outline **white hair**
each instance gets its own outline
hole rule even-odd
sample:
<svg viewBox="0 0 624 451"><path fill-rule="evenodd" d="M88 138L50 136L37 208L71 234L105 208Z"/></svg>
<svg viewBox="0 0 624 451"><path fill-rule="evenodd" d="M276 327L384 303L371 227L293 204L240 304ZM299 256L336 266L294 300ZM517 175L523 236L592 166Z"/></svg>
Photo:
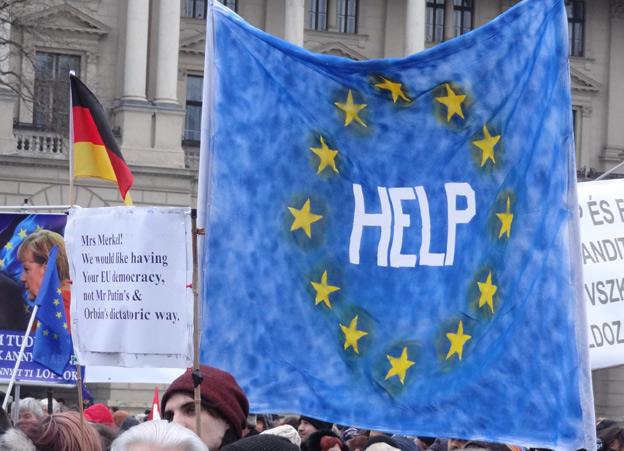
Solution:
<svg viewBox="0 0 624 451"><path fill-rule="evenodd" d="M52 413L59 413L61 410L60 405L56 399L52 398ZM40 400L40 403L44 412L47 413L48 411L48 398L44 398Z"/></svg>
<svg viewBox="0 0 624 451"><path fill-rule="evenodd" d="M40 402L34 398L28 397L19 401L18 414L24 410L29 410L36 418L40 419L44 416L44 412Z"/></svg>
<svg viewBox="0 0 624 451"><path fill-rule="evenodd" d="M140 444L151 444L158 445L162 447L181 448L185 451L208 451L207 447L194 432L182 426L175 423L170 423L165 420L154 420L145 422L133 427L122 434L112 443L111 451L127 451L131 445Z"/></svg>

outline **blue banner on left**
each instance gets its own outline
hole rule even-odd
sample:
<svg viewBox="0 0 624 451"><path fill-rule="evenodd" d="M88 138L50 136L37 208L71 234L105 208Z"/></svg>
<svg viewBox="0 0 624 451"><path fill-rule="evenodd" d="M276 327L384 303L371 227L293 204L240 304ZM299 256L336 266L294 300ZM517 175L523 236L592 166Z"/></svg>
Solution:
<svg viewBox="0 0 624 451"><path fill-rule="evenodd" d="M76 366L68 366L61 375L57 375L52 371L45 367L33 361L33 354L32 352L34 339L31 335L27 340L27 344L24 357L19 367L16 379L19 383L28 385L29 383L60 384L67 384L76 385ZM0 383L8 382L11 378L24 336L23 332L8 330L0 330ZM72 355L71 362L76 361Z"/></svg>

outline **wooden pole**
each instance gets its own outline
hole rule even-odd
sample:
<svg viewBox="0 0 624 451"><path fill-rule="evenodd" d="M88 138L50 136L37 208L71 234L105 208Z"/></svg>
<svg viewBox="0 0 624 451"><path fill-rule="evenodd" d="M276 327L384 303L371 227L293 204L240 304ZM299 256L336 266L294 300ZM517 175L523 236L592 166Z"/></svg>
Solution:
<svg viewBox="0 0 624 451"><path fill-rule="evenodd" d="M200 317L198 270L198 235L203 234L203 230L197 229L197 210L192 208L191 213L192 243L192 257L193 271L192 275L193 305L193 372L196 434L200 436L201 426L200 414L201 408L201 387L202 377L199 365L199 347Z"/></svg>
<svg viewBox="0 0 624 451"><path fill-rule="evenodd" d="M85 436L85 426L84 407L84 403L82 390L83 384L82 373L80 364L77 361L76 366L76 383L78 402L80 417L81 441L82 449L86 449L85 444L86 443Z"/></svg>

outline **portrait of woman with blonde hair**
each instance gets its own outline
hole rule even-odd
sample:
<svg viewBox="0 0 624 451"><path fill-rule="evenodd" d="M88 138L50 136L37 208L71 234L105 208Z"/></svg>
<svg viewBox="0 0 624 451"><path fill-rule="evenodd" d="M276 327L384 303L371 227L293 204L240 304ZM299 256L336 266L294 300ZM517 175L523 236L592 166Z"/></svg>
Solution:
<svg viewBox="0 0 624 451"><path fill-rule="evenodd" d="M29 300L34 300L38 294L48 263L48 257L51 249L56 245L58 249L56 261L57 270L61 284L62 299L64 304L65 316L68 326L70 323L69 317L70 299L70 288L69 265L63 237L58 233L43 229L33 233L26 237L21 244L18 250L18 258L23 266L23 272L21 276L21 280L28 293Z"/></svg>

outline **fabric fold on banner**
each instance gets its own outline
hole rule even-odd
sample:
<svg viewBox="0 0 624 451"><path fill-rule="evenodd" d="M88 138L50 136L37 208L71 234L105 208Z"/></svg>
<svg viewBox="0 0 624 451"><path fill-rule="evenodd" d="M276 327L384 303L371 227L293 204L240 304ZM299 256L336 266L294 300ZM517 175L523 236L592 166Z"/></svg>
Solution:
<svg viewBox="0 0 624 451"><path fill-rule="evenodd" d="M204 89L210 89L210 149L208 170L199 174L207 188L206 237L203 252L203 300L202 361L233 373L248 395L253 412L295 412L346 425L405 434L473 439L563 450L595 448L592 398L581 277L566 16L564 0L524 0L481 28L408 58L361 61L311 53L253 28L230 10L214 2L211 16L214 46Z"/></svg>
<svg viewBox="0 0 624 451"><path fill-rule="evenodd" d="M103 108L93 93L75 76L71 74L70 78L72 105L72 114L74 161L74 178L97 178L117 183L122 199L126 201L129 190L133 183L134 178L122 155L119 147L114 137Z"/></svg>

